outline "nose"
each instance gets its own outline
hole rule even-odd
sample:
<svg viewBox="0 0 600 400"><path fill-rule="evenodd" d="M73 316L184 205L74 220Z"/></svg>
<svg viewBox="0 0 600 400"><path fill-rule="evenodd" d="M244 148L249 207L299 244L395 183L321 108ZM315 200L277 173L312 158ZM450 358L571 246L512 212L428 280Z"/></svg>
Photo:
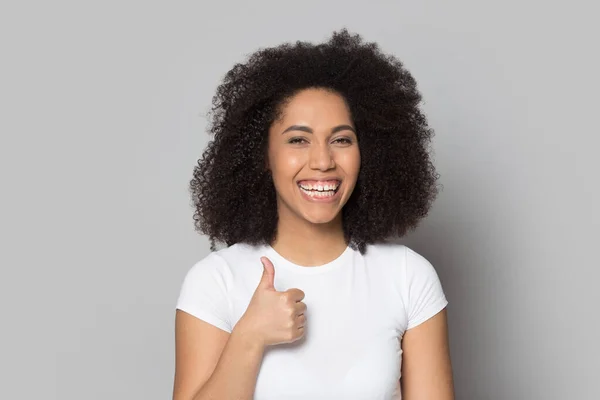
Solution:
<svg viewBox="0 0 600 400"><path fill-rule="evenodd" d="M335 167L335 161L333 157L330 149L327 144L314 144L310 151L309 168L316 170L326 171Z"/></svg>

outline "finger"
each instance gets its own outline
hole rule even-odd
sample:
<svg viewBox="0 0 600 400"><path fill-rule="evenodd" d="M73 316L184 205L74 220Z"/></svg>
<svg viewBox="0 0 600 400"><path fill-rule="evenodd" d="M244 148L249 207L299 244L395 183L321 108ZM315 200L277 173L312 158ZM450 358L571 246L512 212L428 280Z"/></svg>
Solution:
<svg viewBox="0 0 600 400"><path fill-rule="evenodd" d="M275 275L274 267L270 260L266 257L261 257L261 262L263 265L263 272L259 286L263 288L267 288L274 289L274 273Z"/></svg>
<svg viewBox="0 0 600 400"><path fill-rule="evenodd" d="M290 298L291 299L297 302L304 300L305 294L302 290L295 288L291 288L293 289L288 289L286 292L289 294Z"/></svg>
<svg viewBox="0 0 600 400"><path fill-rule="evenodd" d="M304 327L306 323L306 316L303 314L296 318L296 326L299 328Z"/></svg>
<svg viewBox="0 0 600 400"><path fill-rule="evenodd" d="M295 305L296 313L297 316L304 314L307 309L307 307L305 303L301 302L297 302Z"/></svg>

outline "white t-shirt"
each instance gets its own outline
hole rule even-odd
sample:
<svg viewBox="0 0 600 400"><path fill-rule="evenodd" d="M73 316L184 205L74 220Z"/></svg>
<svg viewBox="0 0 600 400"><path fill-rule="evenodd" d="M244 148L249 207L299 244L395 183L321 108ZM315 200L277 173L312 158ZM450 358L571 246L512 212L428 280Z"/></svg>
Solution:
<svg viewBox="0 0 600 400"><path fill-rule="evenodd" d="M253 246L246 244L237 244L211 253L192 267L185 277L176 307L227 332L231 331L246 309L263 273L260 256L268 256L275 268L274 288L280 292L295 287L306 293L303 301L307 306L305 336L296 342L267 347L258 375L254 400L346 399L385 400L400 399L401 339L405 331L422 323L442 310L447 302L435 269L425 258L404 245L394 244L369 245L365 255L348 247L337 259L318 267L300 266L285 259L269 246Z"/></svg>

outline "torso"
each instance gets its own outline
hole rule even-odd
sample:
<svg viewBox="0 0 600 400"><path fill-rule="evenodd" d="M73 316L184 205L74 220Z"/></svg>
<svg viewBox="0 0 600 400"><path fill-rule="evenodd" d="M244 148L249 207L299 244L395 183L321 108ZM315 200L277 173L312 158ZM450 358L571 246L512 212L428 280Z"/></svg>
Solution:
<svg viewBox="0 0 600 400"><path fill-rule="evenodd" d="M265 353L258 377L254 400L306 399L400 399L401 348L400 342L407 325L406 298L402 295L406 283L403 275L404 245L370 245L365 256L349 248L337 259L323 266L315 267L303 267L290 263L268 246L260 247L237 244L217 253L229 265L227 283L229 287L232 327L244 313L262 274L261 256L267 256L275 266L275 289L281 291L296 287L305 292L306 314L307 321L305 337L297 342L269 347Z"/></svg>

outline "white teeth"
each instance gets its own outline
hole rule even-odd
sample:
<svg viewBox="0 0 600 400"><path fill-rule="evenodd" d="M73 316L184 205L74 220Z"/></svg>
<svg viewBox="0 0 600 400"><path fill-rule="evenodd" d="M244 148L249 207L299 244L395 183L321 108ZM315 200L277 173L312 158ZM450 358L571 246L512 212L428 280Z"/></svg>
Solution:
<svg viewBox="0 0 600 400"><path fill-rule="evenodd" d="M335 191L331 190L325 191L307 190L301 187L301 190L309 196L315 198L319 198L330 197L334 195L335 195Z"/></svg>
<svg viewBox="0 0 600 400"><path fill-rule="evenodd" d="M318 191L322 192L325 191L336 190L339 186L339 182L335 184L312 184L304 183L300 184L300 187L305 190Z"/></svg>

